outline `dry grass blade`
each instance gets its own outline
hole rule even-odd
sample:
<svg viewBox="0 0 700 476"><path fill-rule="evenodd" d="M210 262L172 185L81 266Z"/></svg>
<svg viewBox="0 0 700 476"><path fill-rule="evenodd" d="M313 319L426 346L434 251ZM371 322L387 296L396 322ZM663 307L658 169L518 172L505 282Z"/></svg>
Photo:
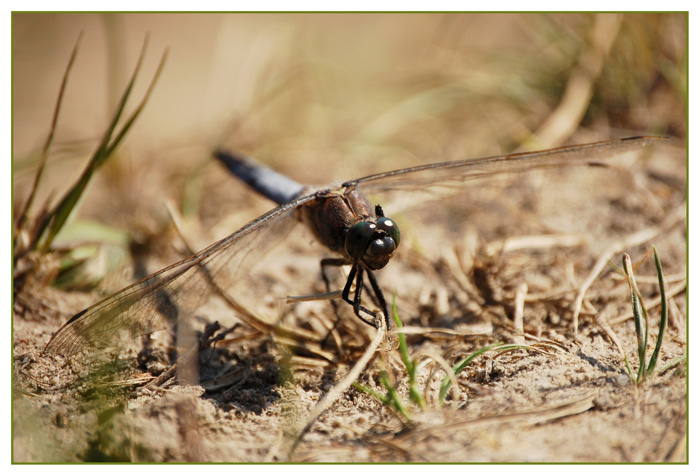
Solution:
<svg viewBox="0 0 700 476"><path fill-rule="evenodd" d="M597 320L598 323L603 330L613 342L617 348L621 355L625 355L623 347L617 335L611 327L609 322L603 318L599 317Z"/></svg>
<svg viewBox="0 0 700 476"><path fill-rule="evenodd" d="M528 287L526 283L521 283L516 289L514 308L514 314L513 319L516 333L515 342L519 344L524 344L524 308Z"/></svg>
<svg viewBox="0 0 700 476"><path fill-rule="evenodd" d="M493 256L499 253L505 253L517 250L526 249L543 249L561 247L571 247L580 246L586 244L586 236L579 234L555 234L553 235L530 235L506 238L490 242L485 246L484 251L487 256Z"/></svg>
<svg viewBox="0 0 700 476"><path fill-rule="evenodd" d="M48 155L54 136L62 103L68 80L69 75L74 63L82 36L82 31L77 39L64 74L56 103L48 137L41 151L40 161L30 193L26 203L17 218L15 226L15 234L22 227L26 220L32 204L38 190L39 183L43 174ZM29 244L28 248L33 247L33 242ZM34 241L39 236L33 236Z"/></svg>
<svg viewBox="0 0 700 476"><path fill-rule="evenodd" d="M627 253L623 254L623 267L631 293L632 306L635 317L635 333L637 338L638 354L640 362L640 368L639 375L644 374L644 369L649 324L647 311L643 301L642 295L637 286L632 268L631 259Z"/></svg>
<svg viewBox="0 0 700 476"><path fill-rule="evenodd" d="M441 368L445 373L451 384L453 398L457 401L459 397L459 392L458 383L456 377L456 373L454 373L452 368L446 360L442 356L430 351L420 351L413 356L416 361L422 357L426 357L434 361L437 365L431 372L427 381L431 380L437 368ZM426 385L424 392L423 400L428 401L427 395L430 386ZM440 398L437 400L441 402Z"/></svg>
<svg viewBox="0 0 700 476"><path fill-rule="evenodd" d="M445 328L427 327L409 326L405 326L400 329L393 329L390 334L418 335L433 334L442 334L456 336L490 335L493 331L493 326L488 323L481 323L479 324L470 325L467 330L461 331L457 331L453 329Z"/></svg>
<svg viewBox="0 0 700 476"><path fill-rule="evenodd" d="M154 380L151 375L138 375L131 378L119 380L114 380L100 385L105 388L112 387L129 387L141 385L150 382Z"/></svg>
<svg viewBox="0 0 700 476"><path fill-rule="evenodd" d="M521 423L525 425L534 425L557 419L582 413L594 407L595 393L591 393L574 400L551 408L539 409L516 413L486 416L473 419L459 421L413 431L399 438L403 441L407 441L416 442L427 437L448 432L459 431L474 426L504 423Z"/></svg>
<svg viewBox="0 0 700 476"><path fill-rule="evenodd" d="M593 94L594 85L602 70L607 56L617 37L622 21L622 15L599 14L595 16L595 21L591 36L591 43L580 56L578 65L572 72L560 103L535 134L538 141L548 147L559 144L572 134L578 127L588 108Z"/></svg>
<svg viewBox="0 0 700 476"><path fill-rule="evenodd" d="M682 292L686 291L687 287L687 282L681 282L674 286L669 289L666 293L666 297L670 298ZM634 317L633 311L609 321L609 325L615 325L621 323L630 319ZM662 304L662 300L661 296L657 296L647 302L648 309L652 309Z"/></svg>

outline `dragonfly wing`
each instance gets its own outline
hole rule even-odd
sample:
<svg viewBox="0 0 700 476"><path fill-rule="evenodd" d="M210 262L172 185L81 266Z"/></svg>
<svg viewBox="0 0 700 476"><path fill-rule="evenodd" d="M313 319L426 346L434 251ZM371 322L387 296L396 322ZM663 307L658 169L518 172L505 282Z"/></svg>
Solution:
<svg viewBox="0 0 700 476"><path fill-rule="evenodd" d="M617 167L622 161L609 160L628 153L632 154L665 141L661 138L638 137L541 151L427 165L372 175L342 184L364 193L372 204L380 204L387 216L394 220L401 230L402 242L397 254L397 261L416 253L431 260L440 260L448 249L470 250L464 256L470 257L483 245L518 237L549 235L583 244L590 249L599 249L637 227L649 226L638 216L625 225L605 221L612 216L614 205L625 195L630 200L629 192L635 188L633 177L625 167ZM613 167L590 166L599 164Z"/></svg>
<svg viewBox="0 0 700 476"><path fill-rule="evenodd" d="M278 207L263 215L227 237L211 245L193 256L159 271L121 290L74 316L60 328L47 345L45 351L69 356L91 348L103 348L114 344L120 335L124 333L131 337L147 334L170 327L176 322L193 314L200 305L214 292L226 291L239 311L246 312L244 303L236 298L235 291L255 262L287 235L296 222L295 210L299 205L314 199L314 195L309 195Z"/></svg>
<svg viewBox="0 0 700 476"><path fill-rule="evenodd" d="M345 183L344 186L354 186L359 190L370 194L376 192L389 192L396 189L402 192L421 191L429 185L438 184L445 187L461 187L467 181L483 179L505 173L514 174L540 169L582 166L602 163L609 158L658 144L667 139L659 137L633 137L624 139L606 141L582 145L561 147L542 151L521 153L425 165L376 174Z"/></svg>

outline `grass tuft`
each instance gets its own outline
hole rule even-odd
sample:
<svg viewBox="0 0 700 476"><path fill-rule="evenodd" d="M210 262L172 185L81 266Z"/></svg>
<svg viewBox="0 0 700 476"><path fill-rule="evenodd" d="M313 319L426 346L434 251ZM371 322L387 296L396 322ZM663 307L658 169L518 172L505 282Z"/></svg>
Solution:
<svg viewBox="0 0 700 476"><path fill-rule="evenodd" d="M407 422L412 423L412 418L406 404L402 400L396 381L390 377L386 370L382 370L379 380L380 384L386 389L386 395L383 395L371 389L356 382L352 385L357 389L362 391L377 398L384 404L392 408L400 414ZM425 409L426 403L418 388L416 377L418 364L417 359L411 359L409 355L405 334L398 332L399 347L399 351L408 376L409 392L409 400L420 407L421 409ZM392 317L398 329L403 328L403 324L399 316L396 303L396 293L394 293L392 305Z"/></svg>
<svg viewBox="0 0 700 476"><path fill-rule="evenodd" d="M653 352L647 363L646 356L648 341L649 324L648 319L648 312L636 282L629 255L625 253L623 259L623 270L630 288L636 335L637 339L637 350L639 362L639 369L635 372L632 368L626 355L625 360L626 369L630 377L639 386L652 375L656 366L668 320L668 308L665 290L665 282L661 262L656 249L652 246L657 273L661 302L661 317L657 339Z"/></svg>
<svg viewBox="0 0 700 476"><path fill-rule="evenodd" d="M433 360L442 365L448 374L442 381L439 392L439 403L442 405L449 390L456 381L455 377L467 367L476 357L489 351L495 351L499 354L516 350L524 350L548 353L557 347L550 344L540 343L531 345L525 344L506 344L500 342L484 347L474 352L450 369L439 356L432 356ZM380 384L386 391L385 395L356 382L352 385L357 389L375 397L398 413L409 423L413 421L407 405L400 396L396 379L392 379L386 370L382 370L379 379ZM417 381L417 370L419 366L419 359L410 357L404 333L398 331L399 349L408 379L408 389L409 401L424 411L427 407L426 400L420 391ZM396 295L394 295L392 306L392 316L399 331L404 327L399 316L396 304Z"/></svg>
<svg viewBox="0 0 700 476"><path fill-rule="evenodd" d="M18 293L29 276L41 274L41 258L49 254L55 239L64 227L87 187L94 174L114 153L125 137L144 108L162 71L167 55L167 50L163 55L146 93L132 114L119 126L146 52L147 40L145 41L135 69L123 93L110 124L105 131L99 144L81 175L55 207L51 207L48 202L38 211L32 212L31 208L40 185L49 151L52 145L70 73L77 55L82 33L76 42L64 74L47 139L42 149L40 163L36 173L31 191L15 222L13 233L14 292ZM70 268L80 263L72 259L62 260ZM49 278L45 282L54 282L56 273L45 273ZM58 255L66 254L66 250L59 250ZM60 268L65 271L69 268Z"/></svg>
<svg viewBox="0 0 700 476"><path fill-rule="evenodd" d="M71 187L64 197L44 222L43 226L39 228L37 247L42 253L47 253L54 239L61 229L84 192L95 171L111 157L126 135L145 106L161 73L167 56L167 50L163 55L157 70L145 95L136 109L118 131L117 128L144 58L147 42L145 41L135 69L123 93L111 122L102 137L100 143L77 182Z"/></svg>

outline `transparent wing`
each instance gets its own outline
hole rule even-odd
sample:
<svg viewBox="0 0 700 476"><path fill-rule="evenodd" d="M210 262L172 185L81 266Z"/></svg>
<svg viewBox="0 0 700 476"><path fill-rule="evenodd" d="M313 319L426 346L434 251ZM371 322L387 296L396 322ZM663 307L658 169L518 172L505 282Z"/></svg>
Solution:
<svg viewBox="0 0 700 476"><path fill-rule="evenodd" d="M432 250L426 254L437 254L446 243L452 243L477 229L479 240L505 239L511 232L521 235L550 233L597 236L596 246L601 246L614 237L606 232L615 230L596 222L596 214L588 213L602 203L610 203L631 187L631 176L621 168L606 165L619 165L611 159L665 142L665 138L635 137L531 152L432 164L376 174L345 183L346 187L355 188L367 196L373 204L381 204L387 215L396 221L408 239L417 239L420 250ZM597 234L600 229L605 229L605 235ZM409 249L403 245L399 253Z"/></svg>
<svg viewBox="0 0 700 476"><path fill-rule="evenodd" d="M213 244L191 257L163 269L117 292L74 316L60 328L47 345L45 351L68 356L90 348L102 348L113 344L120 334L125 333L132 338L167 328L182 318L190 315L216 289L230 291L235 289L235 285L257 260L288 234L296 223L295 210L304 203L314 199L315 195L309 195L278 207L263 215L227 237ZM231 292L232 304L243 313L247 312L242 301L237 301L235 292Z"/></svg>
<svg viewBox="0 0 700 476"><path fill-rule="evenodd" d="M404 192L425 191L428 185L437 184L446 187L462 187L465 181L481 179L504 173L515 174L532 170L590 165L621 154L634 151L657 144L666 139L658 137L632 137L623 139L606 141L581 145L556 148L543 151L513 154L483 158L431 164L376 174L344 183L343 186L356 188L367 193L398 191Z"/></svg>

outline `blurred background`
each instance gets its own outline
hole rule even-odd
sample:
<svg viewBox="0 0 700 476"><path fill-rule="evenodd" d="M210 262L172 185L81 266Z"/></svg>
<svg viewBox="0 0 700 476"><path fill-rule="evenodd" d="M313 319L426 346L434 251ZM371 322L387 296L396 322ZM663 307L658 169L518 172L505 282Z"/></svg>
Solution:
<svg viewBox="0 0 700 476"><path fill-rule="evenodd" d="M245 217L216 234L221 237L271 206L248 195L231 195L231 179L218 167L209 166L214 148L231 147L265 162L303 182L324 183L407 166L636 135L667 135L685 142L687 122L687 15L681 14L41 14L13 14L13 152L14 202L25 198L49 128L64 70L78 36L83 33L74 67L71 72L38 204L52 193L59 198L79 174L113 116L116 105L134 69L146 37L149 46L126 114L134 109L147 88L164 51L168 50L167 62L151 98L116 155L102 168L81 204L78 215L126 229L145 229L147 234L157 234L166 220L162 205L165 199L174 199L186 215L192 211L203 224L215 223L231 212L247 209ZM159 215L161 225L152 225Z"/></svg>
<svg viewBox="0 0 700 476"><path fill-rule="evenodd" d="M418 161L446 160L509 151L529 142L540 148L554 146L585 135L595 138L641 133L685 137L687 27L685 14L592 15L558 14L14 14L13 19L13 80L14 158L18 167L35 155L45 139L64 69L80 31L84 35L67 91L57 133L55 160L88 153L103 131L132 72L146 35L150 36L146 62L136 86L135 98L143 94L164 49L170 48L166 68L149 103L122 152L137 158L193 154L196 147L208 150L227 141L278 158L294 156L303 160L311 153L331 159L414 155Z"/></svg>

